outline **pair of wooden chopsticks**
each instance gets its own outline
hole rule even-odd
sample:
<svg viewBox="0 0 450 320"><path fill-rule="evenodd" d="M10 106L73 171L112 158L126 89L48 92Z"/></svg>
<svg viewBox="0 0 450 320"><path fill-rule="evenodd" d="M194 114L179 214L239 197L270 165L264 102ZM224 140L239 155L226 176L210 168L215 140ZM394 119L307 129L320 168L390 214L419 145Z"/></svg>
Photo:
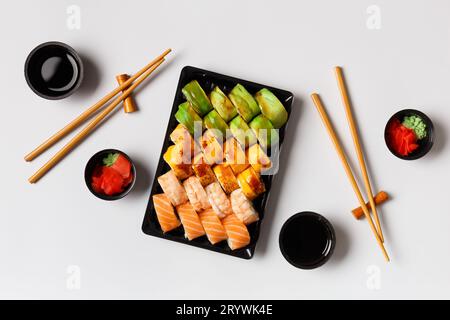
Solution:
<svg viewBox="0 0 450 320"><path fill-rule="evenodd" d="M375 218L376 228L374 224L364 199L359 188L340 142L335 132L319 96L317 93L313 93L311 97L319 113L343 165L348 178L357 197L361 207L372 231L381 249L386 261L391 261L384 246L384 239L378 214L373 198L373 194L362 149L355 122L351 108L347 90L343 76L342 69L339 67L335 67L335 72L338 84L345 110L354 145L358 158L359 164L363 177L365 188L368 195L370 205Z"/></svg>
<svg viewBox="0 0 450 320"><path fill-rule="evenodd" d="M165 61L164 57L172 51L168 49L157 57L122 84L105 96L58 132L53 135L30 153L24 157L26 161L30 161L34 159L80 125L103 106L111 99L119 93L124 92L119 96L91 121L73 138L45 164L33 175L27 180L31 183L35 183L41 178L73 149L85 138L91 133L98 124L102 121L125 99L131 94L136 87L137 87Z"/></svg>

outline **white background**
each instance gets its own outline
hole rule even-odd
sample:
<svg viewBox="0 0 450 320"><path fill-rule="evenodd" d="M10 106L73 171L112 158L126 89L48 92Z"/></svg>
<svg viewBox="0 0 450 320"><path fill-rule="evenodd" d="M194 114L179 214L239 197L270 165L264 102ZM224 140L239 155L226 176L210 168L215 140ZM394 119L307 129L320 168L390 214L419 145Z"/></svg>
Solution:
<svg viewBox="0 0 450 320"><path fill-rule="evenodd" d="M448 203L450 107L450 1L383 1L379 0L313 1L48 1L10 1L0 11L2 94L0 125L1 158L0 209L0 298L376 298L449 298L450 272L450 212ZM274 183L255 257L247 261L151 237L142 233L141 226L180 72L184 65L191 65L293 91L296 101L282 156L282 168ZM375 186L390 193L393 199L382 207L382 219L391 263L385 263L366 222L354 220L350 212L357 202L309 96L314 91L319 92L348 150L353 149L332 69L336 64L344 67ZM118 112L36 185L29 185L26 179L62 146L62 142L31 163L24 163L23 156L114 87L116 74L134 72L168 47L173 48L169 64L135 96L141 111L128 115ZM62 101L47 101L37 96L28 88L23 75L25 57L37 45L50 39L69 43L82 55L85 62L85 80L79 92ZM338 242L335 254L325 266L312 271L297 270L284 260L278 248L278 233L284 221L297 211L315 210L329 218L336 228ZM93 197L86 188L83 177L84 166L92 154L109 146L121 149L130 155L138 165L138 183L133 193L121 201L106 202ZM430 154L420 160L408 162L397 159L386 148L383 136L385 123L392 114L403 108L419 108L433 120L436 128L436 142ZM67 7L74 4L81 8L81 30L70 30L67 26ZM367 8L376 4L381 11L381 29L367 28ZM81 275L79 289L66 285L75 275L69 266L78 266Z"/></svg>

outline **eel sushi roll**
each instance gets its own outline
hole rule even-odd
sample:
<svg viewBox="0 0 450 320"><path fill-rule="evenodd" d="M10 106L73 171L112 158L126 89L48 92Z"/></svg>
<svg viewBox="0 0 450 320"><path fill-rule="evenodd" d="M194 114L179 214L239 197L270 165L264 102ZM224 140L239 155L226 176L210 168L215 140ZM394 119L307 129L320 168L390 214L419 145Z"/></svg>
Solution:
<svg viewBox="0 0 450 320"><path fill-rule="evenodd" d="M230 201L218 182L213 182L205 188L208 195L209 201L214 211L218 217L222 219L228 215L232 214L232 210Z"/></svg>
<svg viewBox="0 0 450 320"><path fill-rule="evenodd" d="M161 228L164 233L168 232L179 227L181 224L180 220L176 216L174 209L168 197L163 193L161 194L156 194L152 196L155 211L156 211L157 218Z"/></svg>
<svg viewBox="0 0 450 320"><path fill-rule="evenodd" d="M259 216L253 206L252 202L246 197L241 189L237 189L231 193L230 198L232 209L237 218L241 221L246 225L250 224L259 220Z"/></svg>
<svg viewBox="0 0 450 320"><path fill-rule="evenodd" d="M177 212L185 231L185 236L188 240L192 240L199 237L205 235L205 231L202 225L199 217L195 211L192 205L188 202L176 207Z"/></svg>
<svg viewBox="0 0 450 320"><path fill-rule="evenodd" d="M239 220L234 214L232 214L222 219L222 223L224 227L228 237L227 241L229 246L233 250L239 249L247 246L250 242L250 236L247 228L244 223Z"/></svg>
<svg viewBox="0 0 450 320"><path fill-rule="evenodd" d="M244 194L249 200L253 200L261 194L265 192L265 187L264 183L261 179L260 175L251 167L248 168L241 173L237 176L238 183Z"/></svg>
<svg viewBox="0 0 450 320"><path fill-rule="evenodd" d="M206 161L202 153L200 153L194 158L192 167L195 174L200 180L201 185L204 187L216 181L215 175L212 170L211 167Z"/></svg>
<svg viewBox="0 0 450 320"><path fill-rule="evenodd" d="M163 157L166 162L170 167L178 178L181 180L185 179L193 174L193 170L191 165L192 161L191 160L190 155L183 154L183 148L178 145L172 145L168 147L168 148Z"/></svg>
<svg viewBox="0 0 450 320"><path fill-rule="evenodd" d="M245 170L249 165L245 152L235 138L229 138L224 145L224 152L226 163L230 166L232 170L236 175Z"/></svg>
<svg viewBox="0 0 450 320"><path fill-rule="evenodd" d="M173 206L177 206L187 202L188 198L186 193L183 187L180 183L175 174L172 170L171 170L166 173L162 175L157 179L164 193L169 199Z"/></svg>
<svg viewBox="0 0 450 320"><path fill-rule="evenodd" d="M214 134L211 130L207 130L203 135L200 142L201 147L204 157L206 161L209 165L213 165L217 163L222 163L224 155L223 156L223 151L221 143L217 139Z"/></svg>
<svg viewBox="0 0 450 320"><path fill-rule="evenodd" d="M183 185L188 196L189 200L195 211L199 212L206 209L211 208L208 198L207 194L202 185L199 178L194 176L192 176L183 181Z"/></svg>
<svg viewBox="0 0 450 320"><path fill-rule="evenodd" d="M178 124L176 128L171 132L170 137L171 141L182 149L184 155L187 155L188 157L192 157L199 153L201 150L199 146L195 141L187 129L182 125Z"/></svg>
<svg viewBox="0 0 450 320"><path fill-rule="evenodd" d="M211 244L215 244L227 239L228 237L226 232L220 220L216 214L213 209L206 209L198 214L199 217L207 236L207 237Z"/></svg>
<svg viewBox="0 0 450 320"><path fill-rule="evenodd" d="M226 164L219 164L213 167L214 174L215 172L216 177L225 193L229 194L235 190L239 188L239 186L236 178L230 166Z"/></svg>

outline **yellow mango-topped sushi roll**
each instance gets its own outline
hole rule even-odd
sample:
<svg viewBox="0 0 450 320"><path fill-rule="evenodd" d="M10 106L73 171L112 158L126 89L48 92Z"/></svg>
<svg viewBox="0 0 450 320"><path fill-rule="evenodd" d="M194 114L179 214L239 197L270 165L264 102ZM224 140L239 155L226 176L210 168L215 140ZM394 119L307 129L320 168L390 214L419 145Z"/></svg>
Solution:
<svg viewBox="0 0 450 320"><path fill-rule="evenodd" d="M170 138L173 143L178 146L182 148L183 148L183 152L184 154L188 154L188 149L190 152L190 154L192 158L201 151L201 150L199 146L193 138L189 132L183 125L179 124L178 125L170 135Z"/></svg>
<svg viewBox="0 0 450 320"><path fill-rule="evenodd" d="M206 161L209 165L213 165L217 163L223 163L223 151L222 146L216 138L211 130L207 130L203 135L200 142L201 147L204 157Z"/></svg>
<svg viewBox="0 0 450 320"><path fill-rule="evenodd" d="M263 171L271 168L272 164L269 158L265 152L263 150L259 144L254 144L253 146L249 147L246 151L247 160L256 172L260 173Z"/></svg>
<svg viewBox="0 0 450 320"><path fill-rule="evenodd" d="M235 174L238 174L246 169L249 165L245 152L235 138L229 138L224 145L224 153L226 162L231 168Z"/></svg>
<svg viewBox="0 0 450 320"><path fill-rule="evenodd" d="M260 175L251 167L248 168L241 173L237 176L239 186L241 187L242 191L246 197L250 200L254 200L256 198L261 194L265 192L265 187L264 183L261 179Z"/></svg>
<svg viewBox="0 0 450 320"><path fill-rule="evenodd" d="M177 178L181 180L185 179L193 174L193 170L191 166L191 160L190 156L183 155L183 148L177 145L173 145L168 148L166 152L163 156L164 160L166 161L173 171L177 177Z"/></svg>

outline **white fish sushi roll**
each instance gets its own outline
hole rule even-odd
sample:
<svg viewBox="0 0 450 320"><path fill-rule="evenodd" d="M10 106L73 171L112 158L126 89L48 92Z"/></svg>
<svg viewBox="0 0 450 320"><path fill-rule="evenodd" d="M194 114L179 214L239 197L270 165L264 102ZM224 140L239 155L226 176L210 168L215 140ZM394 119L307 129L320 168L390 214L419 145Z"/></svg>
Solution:
<svg viewBox="0 0 450 320"><path fill-rule="evenodd" d="M230 201L218 182L213 182L206 187L206 191L208 196L209 201L213 209L216 213L221 219L233 213L232 210Z"/></svg>
<svg viewBox="0 0 450 320"><path fill-rule="evenodd" d="M158 177L158 181L163 191L169 199L173 206L177 206L187 202L188 198L186 193L183 187L172 170L171 170L166 173Z"/></svg>
<svg viewBox="0 0 450 320"><path fill-rule="evenodd" d="M253 206L252 202L246 197L241 189L237 189L232 192L230 196L231 205L234 213L240 221L247 225L259 220L259 216Z"/></svg>
<svg viewBox="0 0 450 320"><path fill-rule="evenodd" d="M195 211L199 212L212 207L209 202L208 197L206 192L201 184L200 179L197 177L192 176L187 179L182 183L184 187L188 197Z"/></svg>

